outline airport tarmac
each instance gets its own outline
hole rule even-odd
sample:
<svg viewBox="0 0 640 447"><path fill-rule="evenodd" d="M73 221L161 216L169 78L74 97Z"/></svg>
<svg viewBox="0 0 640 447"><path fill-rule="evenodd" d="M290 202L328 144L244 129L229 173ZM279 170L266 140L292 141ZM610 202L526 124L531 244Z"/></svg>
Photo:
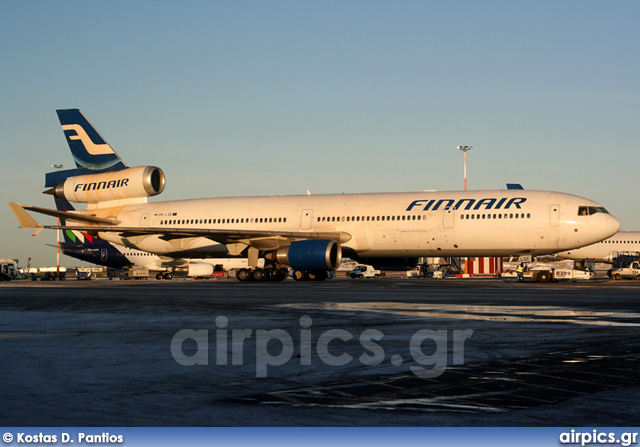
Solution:
<svg viewBox="0 0 640 447"><path fill-rule="evenodd" d="M376 280L333 280L321 283L239 283L233 280L107 281L40 283L21 281L0 284L0 395L0 426L579 426L637 426L640 394L640 281L600 280L580 283L522 284L492 280L380 279Z"/></svg>

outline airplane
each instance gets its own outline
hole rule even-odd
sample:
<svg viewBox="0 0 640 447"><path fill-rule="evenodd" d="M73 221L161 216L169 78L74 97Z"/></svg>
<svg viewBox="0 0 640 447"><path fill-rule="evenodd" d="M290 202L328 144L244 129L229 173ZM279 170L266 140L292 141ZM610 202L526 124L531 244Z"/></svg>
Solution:
<svg viewBox="0 0 640 447"><path fill-rule="evenodd" d="M563 258L575 260L589 259L595 262L612 263L615 256L624 252L640 252L640 232L634 231L621 231L608 238L590 245L557 253L556 256Z"/></svg>
<svg viewBox="0 0 640 447"><path fill-rule="evenodd" d="M550 254L592 244L611 236L619 230L621 223L599 204L588 199L559 192L526 190L429 191L400 193L373 193L195 199L149 203L147 198L160 194L165 188L165 175L160 168L152 166L128 167L78 109L57 110L63 131L78 168L46 174L45 193L77 203L87 203L85 211L67 212L9 203L22 228L35 228L35 235L43 229L59 229L84 232L109 242L164 256L187 258L230 257L246 257L251 268L241 280L264 278L266 270L277 264L293 268L296 280L321 280L338 267L343 256L378 267L392 265L415 266L418 257L439 256L497 256ZM66 225L40 225L26 210L68 219ZM266 269L257 267L258 258L264 258L268 265Z"/></svg>
<svg viewBox="0 0 640 447"><path fill-rule="evenodd" d="M210 277L216 272L226 270L248 268L247 258L218 258L192 259L165 257L124 246L120 246L104 241L85 232L66 229L63 233L63 240L60 244L61 251L66 255L84 261L116 269L121 269L136 266L146 267L150 272L156 272L155 279L172 279L175 273L180 272L190 277ZM56 208L61 211L76 211L66 199L55 197ZM61 219L61 225L66 225L65 219Z"/></svg>

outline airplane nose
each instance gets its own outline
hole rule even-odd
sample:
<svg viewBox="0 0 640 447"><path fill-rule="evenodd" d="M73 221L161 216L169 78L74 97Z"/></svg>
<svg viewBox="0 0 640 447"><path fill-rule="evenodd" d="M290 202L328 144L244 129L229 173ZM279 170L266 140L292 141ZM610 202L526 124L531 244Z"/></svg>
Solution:
<svg viewBox="0 0 640 447"><path fill-rule="evenodd" d="M621 226L620 221L619 223L618 219L611 215L608 215L605 224L606 231L607 235L606 237L609 237L615 234L620 230Z"/></svg>

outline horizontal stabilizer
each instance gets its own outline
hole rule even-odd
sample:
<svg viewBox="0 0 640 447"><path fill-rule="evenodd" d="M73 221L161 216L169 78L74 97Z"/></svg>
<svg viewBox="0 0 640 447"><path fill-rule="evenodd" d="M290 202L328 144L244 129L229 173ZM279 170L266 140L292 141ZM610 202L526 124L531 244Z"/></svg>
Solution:
<svg viewBox="0 0 640 447"><path fill-rule="evenodd" d="M34 228L35 230L33 236L37 235L43 228L35 219L29 215L21 205L15 202L10 202L9 205L14 214L18 220L20 224L20 228Z"/></svg>
<svg viewBox="0 0 640 447"><path fill-rule="evenodd" d="M114 219L97 217L78 213L55 210L31 206L25 206L24 209L59 218L79 222L110 225L116 225L120 222Z"/></svg>
<svg viewBox="0 0 640 447"><path fill-rule="evenodd" d="M15 202L11 202L7 205L9 205L14 214L18 220L21 228L36 228L41 227L34 218L29 215L21 205Z"/></svg>

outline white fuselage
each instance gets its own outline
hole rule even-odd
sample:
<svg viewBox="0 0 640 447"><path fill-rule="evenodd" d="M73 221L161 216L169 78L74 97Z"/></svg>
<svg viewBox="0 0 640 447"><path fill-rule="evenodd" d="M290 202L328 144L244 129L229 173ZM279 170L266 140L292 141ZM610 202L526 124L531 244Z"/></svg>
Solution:
<svg viewBox="0 0 640 447"><path fill-rule="evenodd" d="M596 262L612 263L615 255L622 252L640 252L640 232L626 231L622 231L606 239L590 245L579 248L556 253L557 256L564 258L576 260L590 259Z"/></svg>
<svg viewBox="0 0 640 447"><path fill-rule="evenodd" d="M553 253L595 243L612 235L619 230L620 223L597 203L574 195L544 191L522 190L487 190L483 191L464 191L253 197L198 199L127 205L122 207L92 210L99 216L115 217L123 227L140 227L157 228L159 233L168 228L313 232L341 232L350 235L349 241L341 243L346 255L367 258L437 256L492 256ZM228 255L227 246L203 237L176 238L165 240L156 235L128 236L102 231L99 235L104 240L159 254L184 257L212 257ZM579 206L602 210L590 215L578 215Z"/></svg>

